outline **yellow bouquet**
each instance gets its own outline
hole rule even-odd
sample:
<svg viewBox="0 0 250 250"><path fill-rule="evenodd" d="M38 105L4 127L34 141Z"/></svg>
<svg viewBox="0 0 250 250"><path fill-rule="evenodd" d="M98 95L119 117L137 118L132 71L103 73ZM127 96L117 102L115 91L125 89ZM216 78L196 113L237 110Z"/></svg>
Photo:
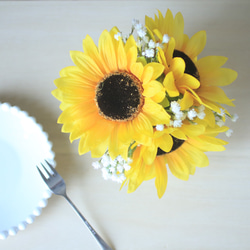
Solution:
<svg viewBox="0 0 250 250"><path fill-rule="evenodd" d="M232 100L227 97L221 87L230 84L237 78L237 74L234 70L222 67L228 59L222 56L208 56L198 59L198 55L202 52L206 44L206 31L199 31L190 38L184 32L184 22L182 14L178 13L174 16L168 9L164 17L160 11L152 18L145 16L145 25L136 20L132 20L132 27L130 35L124 35L117 27L101 32L97 46L88 34L83 41L83 52L77 51L71 51L70 56L75 65L67 67L61 70L59 78L55 80L56 89L52 93L61 103L60 107L62 112L58 119L58 123L63 124L61 132L70 133L70 142L79 138L79 154L84 154L90 151L93 158L100 158L92 164L97 169L101 169L105 179L111 179L128 185L128 192L134 192L143 181L155 178L155 185L160 199L166 190L168 177L167 167L174 176L183 180L187 180L190 174L194 175L196 167L206 167L209 163L205 151L222 151L227 142L215 137L224 131L229 137L232 132L225 124L226 117L236 122L237 115L231 115L222 105L234 106Z"/></svg>

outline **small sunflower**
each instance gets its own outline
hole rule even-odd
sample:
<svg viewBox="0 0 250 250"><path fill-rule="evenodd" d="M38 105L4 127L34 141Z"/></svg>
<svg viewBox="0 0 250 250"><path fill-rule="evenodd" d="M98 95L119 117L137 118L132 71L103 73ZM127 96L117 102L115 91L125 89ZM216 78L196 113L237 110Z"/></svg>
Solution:
<svg viewBox="0 0 250 250"><path fill-rule="evenodd" d="M58 119L59 123L63 124L62 131L70 134L70 140L80 139L79 146L79 153L83 154L91 150L92 157L101 157L108 149L111 157L114 158L121 154L125 159L127 156L128 148L132 141L136 141L140 143L147 144L149 139L153 134L153 126L157 124L164 124L169 122L169 116L161 105L156 102L158 93L162 91L162 84L156 80L163 72L164 66L158 63L150 63L144 66L141 62L136 62L137 58L137 47L133 36L130 36L125 43L117 35L119 32L117 28L113 28L110 32L104 30L99 39L98 48L89 35L83 41L83 48L84 52L76 51L71 51L71 58L76 66L65 67L60 73L60 78L55 80L56 89L51 93L62 102L60 106L62 113Z"/></svg>
<svg viewBox="0 0 250 250"><path fill-rule="evenodd" d="M206 167L209 163L208 159L205 153L207 151L224 151L224 145L228 144L223 140L214 137L218 134L227 130L228 128L224 126L220 128L217 124L215 128L206 127L203 133L201 127L199 127L193 136L183 139L179 139L171 135L172 140L171 141L172 146L168 148L166 147L161 147L161 139L166 146L165 138L166 134L169 136L168 132L162 133L163 138L158 138L154 146L158 148L155 152L154 161L148 165L147 161L148 157L147 155L151 150L151 148L143 145L136 147L132 158L131 169L125 172L127 178L125 183L128 183L128 192L130 193L135 191L143 181L149 180L155 178L155 184L157 191L158 197L161 198L166 190L168 177L167 172L167 166L168 166L172 174L176 177L183 180L188 180L190 175L194 175L196 167Z"/></svg>
<svg viewBox="0 0 250 250"><path fill-rule="evenodd" d="M200 86L197 88L192 88L186 89L182 106L185 102L185 108L189 105L191 105L194 99L199 103L204 105L215 112L219 113L222 108L221 104L225 104L231 106L235 106L226 95L224 91L219 87L231 84L237 77L237 72L231 69L225 68L221 68L227 61L227 57L217 56L209 56L202 58L197 61L197 57L203 50L206 44L206 31L200 31L198 32L190 38L184 33L184 20L182 15L179 11L174 18L171 11L168 9L164 18L162 13L158 10L159 18L156 14L154 19L145 16L145 23L149 33L154 41L162 41L166 35L170 38L168 44L164 46L163 51L159 53L160 61L165 65L165 74L171 73L173 68L178 69L177 73L179 73L182 63L180 59L183 59L185 66L184 73L194 77L200 82ZM174 85L172 80L171 86L169 83L167 90L170 95L178 95L178 87ZM178 57L179 64L177 67L173 67L176 63ZM168 82L170 77L168 75Z"/></svg>

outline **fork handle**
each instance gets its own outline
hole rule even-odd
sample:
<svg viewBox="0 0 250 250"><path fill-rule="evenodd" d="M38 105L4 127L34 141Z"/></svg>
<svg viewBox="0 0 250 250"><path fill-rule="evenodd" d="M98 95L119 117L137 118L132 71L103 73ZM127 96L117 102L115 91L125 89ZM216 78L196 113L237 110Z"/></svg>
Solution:
<svg viewBox="0 0 250 250"><path fill-rule="evenodd" d="M83 221L92 234L95 238L103 250L113 250L100 236L89 223L85 218L74 204L67 195L66 193L64 196L64 197L69 203L75 211Z"/></svg>

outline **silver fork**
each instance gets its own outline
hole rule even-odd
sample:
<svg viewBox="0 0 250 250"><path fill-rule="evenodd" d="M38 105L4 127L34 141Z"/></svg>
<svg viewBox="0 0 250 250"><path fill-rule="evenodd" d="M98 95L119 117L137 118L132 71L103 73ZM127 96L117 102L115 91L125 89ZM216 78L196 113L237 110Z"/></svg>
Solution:
<svg viewBox="0 0 250 250"><path fill-rule="evenodd" d="M47 174L48 176L44 175L44 174L40 169L38 166L36 166L42 178L49 188L54 194L63 196L69 203L73 208L75 211L83 221L103 250L112 250L112 249L98 234L89 223L74 204L67 195L66 192L66 185L64 180L63 179L49 162L45 160L46 166L46 168L43 163L40 163L41 166Z"/></svg>

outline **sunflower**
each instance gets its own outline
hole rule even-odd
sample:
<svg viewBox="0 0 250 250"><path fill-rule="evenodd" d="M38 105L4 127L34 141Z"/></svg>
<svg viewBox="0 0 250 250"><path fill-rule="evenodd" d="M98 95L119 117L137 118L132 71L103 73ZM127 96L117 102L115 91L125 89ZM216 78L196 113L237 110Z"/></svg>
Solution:
<svg viewBox="0 0 250 250"><path fill-rule="evenodd" d="M211 110L220 113L222 108L221 104L225 104L230 106L234 106L233 102L227 97L225 93L220 87L231 84L237 77L237 72L231 69L221 67L226 63L227 58L222 56L209 56L202 58L197 61L197 57L203 50L206 44L206 31L199 31L190 38L184 33L184 20L182 15L179 11L174 18L171 11L168 9L164 18L160 11L158 11L159 17L155 16L155 20L146 16L145 21L146 26L151 37L155 41L162 41L165 34L170 37L169 43L163 47L163 52L160 53L160 59L165 67L165 75L172 71L173 65L175 65L178 57L180 63L180 58L184 59L185 65L184 73L194 77L200 82L200 86L197 88L190 88L186 89L183 102L184 106L191 105L194 99L199 103L204 105ZM174 84L170 84L167 90L171 95L177 94L178 89Z"/></svg>
<svg viewBox="0 0 250 250"><path fill-rule="evenodd" d="M134 192L140 185L144 181L155 178L155 184L157 191L158 197L161 198L166 190L168 177L167 170L167 166L168 166L172 174L176 177L182 180L188 180L190 175L194 175L196 167L206 167L209 163L208 159L205 153L207 151L223 151L227 142L214 137L218 134L227 130L228 128L224 126L220 127L217 124L213 129L204 124L204 130L200 127L196 130L192 130L194 133L184 139L179 139L175 137L166 129L159 139L158 136L154 146L158 149L153 153L155 154L153 162L147 162L148 157L147 154L151 151L151 147L141 145L141 146L136 147L132 158L131 169L125 173L127 180L123 183L128 183L128 193ZM172 141L167 147L162 147L161 144L166 146L166 135L171 136ZM194 127L193 125L189 125Z"/></svg>
<svg viewBox="0 0 250 250"><path fill-rule="evenodd" d="M70 133L70 141L80 139L79 144L79 154L83 154L91 150L92 157L101 157L108 148L111 158L121 155L126 159L129 145L134 141L147 145L153 134L153 126L157 124L169 124L169 116L164 109L159 103L162 99L159 95L163 87L161 83L156 80L163 72L164 66L158 63L150 63L146 65L136 62L137 58L137 50L136 43L132 35L124 43L119 36L118 28L114 28L109 32L105 29L100 36L98 46L96 46L91 37L87 35L83 42L83 48L84 52L76 51L71 51L71 58L75 65L64 68L60 73L60 78L55 80L56 89L51 93L62 102L60 106L62 112L58 119L58 123L63 124L62 128L62 132Z"/></svg>

